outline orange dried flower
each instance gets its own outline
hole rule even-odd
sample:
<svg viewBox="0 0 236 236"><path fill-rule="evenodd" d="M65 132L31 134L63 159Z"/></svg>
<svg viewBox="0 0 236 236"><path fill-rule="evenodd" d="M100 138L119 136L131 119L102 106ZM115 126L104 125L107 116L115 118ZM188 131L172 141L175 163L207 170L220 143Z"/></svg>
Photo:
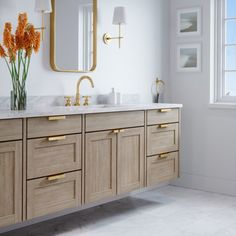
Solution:
<svg viewBox="0 0 236 236"><path fill-rule="evenodd" d="M3 36L3 43L6 48L9 49L12 47L12 39L11 35L12 27L11 22L10 24L9 22L5 24L5 26Z"/></svg>
<svg viewBox="0 0 236 236"><path fill-rule="evenodd" d="M35 38L33 46L35 54L36 53L39 51L41 40L41 36L40 32L36 31L35 34Z"/></svg>
<svg viewBox="0 0 236 236"><path fill-rule="evenodd" d="M28 24L26 30L27 31L29 35L29 39L32 45L34 43L35 39L35 30L33 25L32 24Z"/></svg>
<svg viewBox="0 0 236 236"><path fill-rule="evenodd" d="M7 55L5 51L5 50L1 44L0 45L0 57L6 57Z"/></svg>

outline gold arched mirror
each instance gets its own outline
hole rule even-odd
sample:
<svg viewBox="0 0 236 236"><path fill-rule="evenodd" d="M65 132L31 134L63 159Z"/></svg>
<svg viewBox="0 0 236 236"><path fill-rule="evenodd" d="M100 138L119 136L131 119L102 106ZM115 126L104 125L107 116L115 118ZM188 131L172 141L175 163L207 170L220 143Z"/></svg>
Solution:
<svg viewBox="0 0 236 236"><path fill-rule="evenodd" d="M95 70L97 57L97 0L52 0L51 28L51 47L50 54L51 66L53 70L61 72L89 72Z"/></svg>

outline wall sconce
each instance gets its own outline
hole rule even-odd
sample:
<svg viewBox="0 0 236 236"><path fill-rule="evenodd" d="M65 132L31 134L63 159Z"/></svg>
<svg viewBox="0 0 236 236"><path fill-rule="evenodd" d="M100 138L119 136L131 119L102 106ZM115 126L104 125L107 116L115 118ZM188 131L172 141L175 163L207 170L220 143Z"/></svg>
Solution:
<svg viewBox="0 0 236 236"><path fill-rule="evenodd" d="M44 25L44 14L49 13L53 12L52 11L52 9L51 0L35 0L35 12L38 12L42 14L42 26L38 28L35 29L37 30L41 30L42 32L42 41L44 38L44 31L46 28Z"/></svg>
<svg viewBox="0 0 236 236"><path fill-rule="evenodd" d="M117 37L112 37L107 33L104 34L103 39L103 40L105 44L109 44L111 40L118 40L119 42L119 49L121 46L121 39L125 38L122 36L121 35L121 25L123 25L127 23L126 18L126 12L124 7L115 7L114 10L113 21L113 25L118 25L119 27L119 36Z"/></svg>

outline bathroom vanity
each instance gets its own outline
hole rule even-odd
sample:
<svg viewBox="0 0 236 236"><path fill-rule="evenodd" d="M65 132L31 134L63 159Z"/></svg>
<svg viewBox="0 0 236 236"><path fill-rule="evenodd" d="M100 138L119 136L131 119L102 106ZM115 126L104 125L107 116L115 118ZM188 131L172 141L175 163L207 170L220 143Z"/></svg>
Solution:
<svg viewBox="0 0 236 236"><path fill-rule="evenodd" d="M61 107L38 110L32 110L21 112L1 111L0 118L0 228L31 220L37 218L42 220L46 216L53 218L54 214L70 209L80 209L114 200L118 196L124 196L133 191L152 186L177 178L179 174L179 146L181 105L175 104L152 104L150 105L122 106L113 107L107 106L96 106L85 108L74 107L70 108Z"/></svg>

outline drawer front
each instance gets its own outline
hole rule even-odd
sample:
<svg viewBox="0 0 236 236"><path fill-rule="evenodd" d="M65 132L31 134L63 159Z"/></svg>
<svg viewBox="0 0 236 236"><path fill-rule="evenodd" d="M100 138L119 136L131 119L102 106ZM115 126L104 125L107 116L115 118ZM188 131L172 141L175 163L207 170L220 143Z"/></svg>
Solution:
<svg viewBox="0 0 236 236"><path fill-rule="evenodd" d="M162 155L150 157L147 158L147 187L151 186L167 181L174 179L178 177L179 169L179 157L178 152L174 152L172 153L162 154Z"/></svg>
<svg viewBox="0 0 236 236"><path fill-rule="evenodd" d="M168 152L177 151L179 148L179 143L178 138L179 140L178 129L178 123L174 123L176 124L170 124L153 126L149 126L147 129L147 155L150 156Z"/></svg>
<svg viewBox="0 0 236 236"><path fill-rule="evenodd" d="M32 118L28 119L28 138L33 138L49 136L56 135L68 134L72 134L81 133L81 124L82 126L81 120L81 116L79 115L75 115L73 116L60 116L50 117Z"/></svg>
<svg viewBox="0 0 236 236"><path fill-rule="evenodd" d="M75 208L81 205L81 171L77 171L75 172L67 173L63 175L54 176L32 180L27 182L27 218L28 220L33 218L42 216L64 210L66 209Z"/></svg>
<svg viewBox="0 0 236 236"><path fill-rule="evenodd" d="M147 124L150 125L166 123L174 123L179 121L179 110L177 109L160 109L156 110L151 110L147 112Z"/></svg>
<svg viewBox="0 0 236 236"><path fill-rule="evenodd" d="M19 140L22 139L22 128L23 130L22 124L22 120L20 119L14 119L12 120L0 120L0 142L3 141Z"/></svg>
<svg viewBox="0 0 236 236"><path fill-rule="evenodd" d="M74 135L51 137L47 138L35 139L28 140L27 161L28 166L27 167L27 175L28 179L47 176L59 173L72 171L76 170L81 169L81 155L82 151L81 140L81 134Z"/></svg>
<svg viewBox="0 0 236 236"><path fill-rule="evenodd" d="M133 127L144 126L144 111L136 111L134 112L126 112L110 113L92 114L86 115L86 130L87 132L113 129L122 128L126 128Z"/></svg>

